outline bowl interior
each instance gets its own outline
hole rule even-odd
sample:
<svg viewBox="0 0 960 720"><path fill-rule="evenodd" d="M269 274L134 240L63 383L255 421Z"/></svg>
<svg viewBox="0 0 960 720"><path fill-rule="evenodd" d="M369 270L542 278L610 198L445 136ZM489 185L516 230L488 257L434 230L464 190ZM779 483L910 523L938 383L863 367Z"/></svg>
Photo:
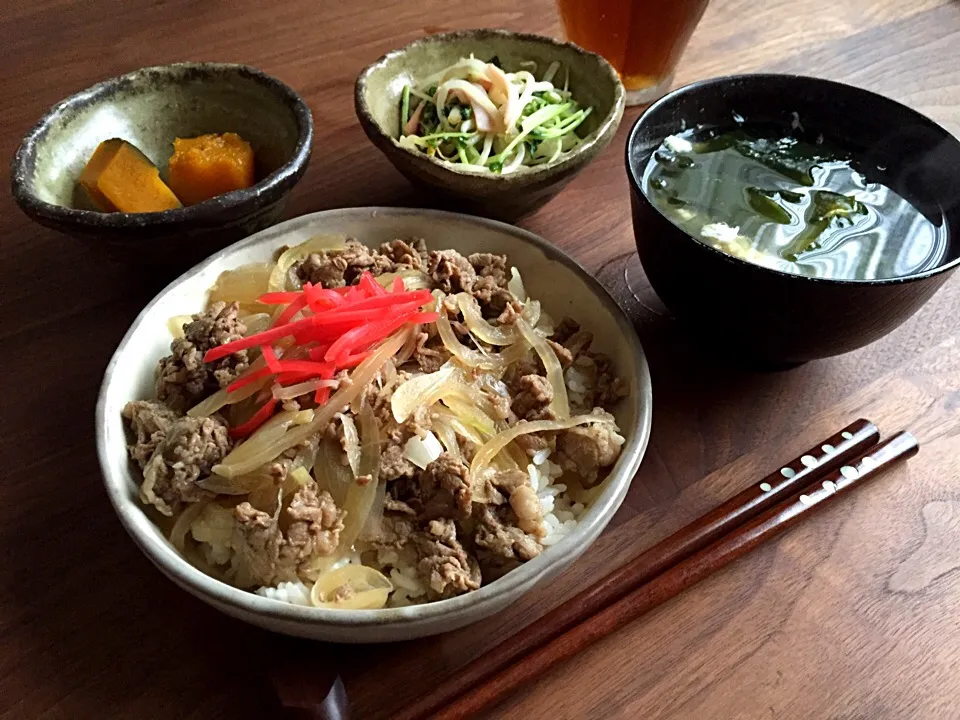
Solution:
<svg viewBox="0 0 960 720"><path fill-rule="evenodd" d="M492 221L448 213L417 210L357 208L316 213L282 223L225 249L169 285L139 316L120 345L107 370L97 411L98 452L109 496L128 531L150 559L185 588L226 611L256 622L288 632L351 641L409 638L450 628L451 617L478 619L502 606L512 593L519 594L571 561L591 543L617 510L636 471L648 440L651 417L651 383L643 353L630 323L598 283L555 248L524 231ZM171 316L196 312L203 306L208 289L223 270L272 258L279 246L302 242L318 232L346 234L371 246L400 237L423 237L433 249L453 248L466 254L479 251L505 254L522 274L529 293L557 320L567 313L594 332L596 348L609 354L631 391L615 411L627 443L600 496L585 513L575 531L541 555L498 580L468 595L427 605L372 611L337 611L297 607L238 590L205 576L181 558L143 511L137 495L139 473L127 458L125 429L119 412L128 400L153 396L154 369L159 358L169 353L170 336L165 324ZM378 634L332 634L302 628L326 624ZM406 628L384 634L383 626L399 623Z"/></svg>
<svg viewBox="0 0 960 720"><path fill-rule="evenodd" d="M146 68L100 84L78 94L61 103L43 124L26 159L27 183L32 194L41 201L62 207L79 207L74 196L76 183L86 163L100 142L115 136L131 142L164 172L176 137L192 137L207 133L235 132L251 143L256 155L256 175L258 182L294 158L300 135L298 120L289 98L276 82L243 66L207 64Z"/></svg>
<svg viewBox="0 0 960 720"><path fill-rule="evenodd" d="M400 100L405 85L417 86L426 78L461 59L472 55L483 61L497 60L506 72L529 69L539 80L552 62L559 61L561 67L554 79L555 84L563 85L565 74L569 70L569 85L575 99L582 105L594 108L577 133L588 140L604 127L611 113L616 111L622 92L615 73L602 58L572 45L539 36L490 30L477 30L431 36L389 54L373 65L365 75L362 95L370 115L383 134L395 140L399 136ZM449 168L457 171L456 165L444 165ZM521 172L532 170L522 167Z"/></svg>
<svg viewBox="0 0 960 720"><path fill-rule="evenodd" d="M739 123L782 127L784 132L815 141L820 134L853 153L856 162L911 202L933 222L948 224L948 246L936 270L960 261L960 215L960 142L932 120L899 103L863 89L821 79L799 76L757 74L714 79L693 84L673 92L650 107L636 123L627 142L627 164L634 192L642 192L642 175L650 156L665 137L699 125L734 128Z"/></svg>

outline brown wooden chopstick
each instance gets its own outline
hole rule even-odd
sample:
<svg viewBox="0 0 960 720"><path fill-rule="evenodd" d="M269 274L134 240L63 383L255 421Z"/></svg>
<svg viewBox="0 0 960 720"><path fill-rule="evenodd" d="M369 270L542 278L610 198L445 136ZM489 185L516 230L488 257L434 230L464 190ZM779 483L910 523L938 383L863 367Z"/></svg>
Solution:
<svg viewBox="0 0 960 720"><path fill-rule="evenodd" d="M468 717L499 701L518 688L534 681L546 670L582 651L586 647L636 619L717 571L766 541L776 536L820 508L836 502L839 497L864 484L894 462L915 455L919 448L916 438L902 431L831 473L819 484L812 485L804 492L769 509L685 560L671 567L648 583L634 590L583 622L502 670L482 684L474 687L431 716L436 720L450 720Z"/></svg>
<svg viewBox="0 0 960 720"><path fill-rule="evenodd" d="M533 624L523 629L455 673L424 696L394 715L395 720L418 720L437 712L515 661L569 630L604 608L741 525L828 475L878 442L880 435L876 425L861 418L787 464L783 465L766 477L609 574L588 589L565 602Z"/></svg>

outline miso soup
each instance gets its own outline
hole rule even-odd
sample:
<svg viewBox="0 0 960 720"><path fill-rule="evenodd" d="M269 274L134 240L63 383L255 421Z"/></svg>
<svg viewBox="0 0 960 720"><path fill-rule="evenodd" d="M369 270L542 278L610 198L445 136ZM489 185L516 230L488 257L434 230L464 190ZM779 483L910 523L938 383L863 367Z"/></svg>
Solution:
<svg viewBox="0 0 960 720"><path fill-rule="evenodd" d="M653 204L679 226L703 242L742 259L790 273L843 280L864 280L900 277L931 269L941 263L947 248L947 230L943 216L927 217L879 179L885 169L864 167L853 156L819 137L811 142L779 132L752 132L747 126L729 130L699 128L668 137L652 155L643 174L644 191Z"/></svg>

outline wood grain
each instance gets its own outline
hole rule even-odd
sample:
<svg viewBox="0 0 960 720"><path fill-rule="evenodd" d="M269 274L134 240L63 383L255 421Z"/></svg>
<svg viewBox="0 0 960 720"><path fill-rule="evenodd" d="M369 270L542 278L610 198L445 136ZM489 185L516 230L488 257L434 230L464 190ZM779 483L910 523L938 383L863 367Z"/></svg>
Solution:
<svg viewBox="0 0 960 720"><path fill-rule="evenodd" d="M309 645L267 635L225 618L180 592L145 561L120 528L101 488L92 441L93 402L105 364L129 323L167 278L145 278L104 263L68 239L29 224L5 192L0 199L0 337L3 341L0 428L0 718L263 718L277 712L266 674L270 656L295 651L338 662L358 718L382 718L521 624L529 622L774 467L769 447L791 458L831 429L868 416L887 432L909 426L925 448L917 458L854 497L600 643L497 708L491 716L573 718L954 718L960 689L960 630L954 609L960 604L960 395L959 282L954 278L921 312L887 338L860 351L779 374L753 375L704 358L647 291L629 292L623 273L636 271L621 148L636 109L628 111L615 142L552 202L521 224L569 250L606 285L633 317L651 359L656 403L653 439L637 480L612 526L573 569L488 623L442 637L378 648ZM313 161L290 206L291 215L340 205L427 205L364 138L353 116L351 88L357 71L380 54L431 31L486 25L558 35L559 23L551 2L493 0L478 7L430 0L419 3L197 2L190 0L43 0L8 4L0 18L0 155L10 158L20 138L49 105L96 80L145 65L198 58L246 62L280 77L305 95L317 122ZM914 106L956 133L960 122L960 5L944 0L766 0L714 0L678 71L677 82L740 71L773 70L821 75L871 88ZM9 185L7 164L0 162L0 184Z"/></svg>

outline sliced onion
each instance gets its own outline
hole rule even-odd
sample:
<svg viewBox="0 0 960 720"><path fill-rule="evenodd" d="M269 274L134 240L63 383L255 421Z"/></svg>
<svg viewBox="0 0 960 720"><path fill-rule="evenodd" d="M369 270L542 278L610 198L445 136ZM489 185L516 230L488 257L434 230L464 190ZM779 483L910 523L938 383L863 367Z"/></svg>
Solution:
<svg viewBox="0 0 960 720"><path fill-rule="evenodd" d="M288 477L292 479L300 488L305 487L310 485L314 482L312 477L306 469L302 467L296 467L289 473Z"/></svg>
<svg viewBox="0 0 960 720"><path fill-rule="evenodd" d="M541 432L564 430L575 426L592 423L613 423L613 419L590 415L580 415L561 420L521 421L509 428L499 433L484 444L478 449L471 463L470 470L474 485L473 489L475 499L486 497L483 479L484 472L500 451L519 436Z"/></svg>
<svg viewBox="0 0 960 720"><path fill-rule="evenodd" d="M233 478L225 478L215 474L206 477L197 481L199 487L219 495L245 495L259 491L274 485L274 477L262 469Z"/></svg>
<svg viewBox="0 0 960 720"><path fill-rule="evenodd" d="M487 416L492 416L496 414L491 400L473 383L465 382L461 374L460 378L453 380L439 390L438 398L444 400L451 398L476 407L481 413Z"/></svg>
<svg viewBox="0 0 960 720"><path fill-rule="evenodd" d="M415 435L408 439L404 447L403 457L408 460L421 469L424 469L441 455L444 449L440 442L432 432L428 431L422 439Z"/></svg>
<svg viewBox="0 0 960 720"><path fill-rule="evenodd" d="M521 343L514 343L500 354L483 352L471 349L461 344L455 335L448 318L441 312L436 322L437 328L442 341L447 350L463 365L492 371L502 375L509 365L518 360L525 354L526 349Z"/></svg>
<svg viewBox="0 0 960 720"><path fill-rule="evenodd" d="M181 553L184 551L186 535L191 525L200 515L208 503L208 501L200 501L187 506L180 514L170 530L169 539L172 545Z"/></svg>
<svg viewBox="0 0 960 720"><path fill-rule="evenodd" d="M342 450L339 443L329 438L322 438L316 454L316 461L314 465L314 476L320 490L328 490L339 508L343 506L348 491L354 478L351 469L340 461L340 454Z"/></svg>
<svg viewBox="0 0 960 720"><path fill-rule="evenodd" d="M240 320L246 328L245 336L249 336L257 334L264 331L269 328L274 318L268 313L263 312L261 313L256 313L242 317Z"/></svg>
<svg viewBox="0 0 960 720"><path fill-rule="evenodd" d="M494 326L487 322L482 316L478 302L473 296L467 293L458 293L455 298L469 330L481 340L490 344L503 346L513 344L520 335L514 326Z"/></svg>
<svg viewBox="0 0 960 720"><path fill-rule="evenodd" d="M338 416L342 426L344 438L344 451L348 460L348 464L355 478L360 474L361 451L360 440L356 425L351 415L346 413L340 413Z"/></svg>
<svg viewBox="0 0 960 720"><path fill-rule="evenodd" d="M455 396L448 396L443 398L443 403L463 422L479 431L483 436L490 437L496 434L496 424L494 420L481 410L475 406Z"/></svg>
<svg viewBox="0 0 960 720"><path fill-rule="evenodd" d="M338 235L319 235L311 238L303 243L288 249L280 255L270 274L268 284L268 290L272 292L287 290L288 273L291 267L297 262L314 253L319 253L325 251L342 249L345 245L345 237Z"/></svg>
<svg viewBox="0 0 960 720"><path fill-rule="evenodd" d="M313 410L298 411L292 410L282 410L268 420L247 439L231 451L224 460L231 460L232 464L243 467L245 471L224 475L224 477L235 477L252 471L280 456L288 447L268 455L264 455L263 448L271 446L282 440L289 434L288 429L296 425L301 429L313 414ZM292 447L309 436L305 435L301 440L288 446ZM219 466L214 466L215 473Z"/></svg>
<svg viewBox="0 0 960 720"><path fill-rule="evenodd" d="M207 293L207 306L217 302L231 303L238 302L241 308L246 314L261 312L267 307L258 302L259 297L267 291L269 278L274 267L273 263L254 263L221 272L214 284Z"/></svg>
<svg viewBox="0 0 960 720"><path fill-rule="evenodd" d="M569 417L569 407L565 382L561 365L554 351L542 336L538 334L522 318L517 320L516 325L526 341L531 345L542 361L546 372L546 376L553 389L553 399L550 406L558 419L562 420Z"/></svg>
<svg viewBox="0 0 960 720"><path fill-rule="evenodd" d="M333 609L379 609L385 606L393 587L389 579L371 567L355 564L349 564L343 567L320 574L315 582L311 591L311 601L315 607ZM349 597L339 600L334 599L337 589L348 587L351 591Z"/></svg>
<svg viewBox="0 0 960 720"><path fill-rule="evenodd" d="M343 506L345 513L344 526L341 532L338 549L340 555L349 552L366 524L378 493L379 481L379 429L372 409L365 405L360 414L360 419L363 443L358 477L349 487ZM360 484L361 479L366 482Z"/></svg>
<svg viewBox="0 0 960 720"><path fill-rule="evenodd" d="M192 315L177 315L169 318L167 322L167 326L170 333L173 338L176 339L184 337L184 325L192 322Z"/></svg>
<svg viewBox="0 0 960 720"><path fill-rule="evenodd" d="M276 399L282 401L290 400L306 394L312 393L319 388L335 388L340 384L337 380L315 379L293 385L287 386L274 385L272 389L272 396Z"/></svg>
<svg viewBox="0 0 960 720"><path fill-rule="evenodd" d="M554 334L556 325L554 320L550 315L545 312L540 314L539 323L530 323L531 327L534 327L537 333L542 336L548 338Z"/></svg>
<svg viewBox="0 0 960 720"><path fill-rule="evenodd" d="M339 412L361 393L389 358L393 356L407 340L410 327L405 327L380 344L376 350L359 365L350 376L351 381L335 393L325 405L317 410L312 421L298 427L291 427L284 435L269 442L260 441L253 443L260 430L232 451L222 462L213 468L213 472L226 477L241 475L278 456L286 450L302 442L315 433L322 432L335 414Z"/></svg>
<svg viewBox="0 0 960 720"><path fill-rule="evenodd" d="M504 398L510 399L509 389L506 384L501 380L493 375L484 373L476 376L476 383L481 389Z"/></svg>
<svg viewBox="0 0 960 720"><path fill-rule="evenodd" d="M458 378L460 374L459 368L448 362L432 373L417 375L407 380L396 389L391 398L391 409L395 420L399 423L405 422L420 407L429 407L440 398L443 389L449 382Z"/></svg>
<svg viewBox="0 0 960 720"><path fill-rule="evenodd" d="M404 290L432 289L433 285L432 280L429 275L419 270L413 269L407 269L392 273L386 273L376 276L375 279L380 285L391 290L393 282L396 277L402 277L404 284Z"/></svg>
<svg viewBox="0 0 960 720"><path fill-rule="evenodd" d="M511 441L505 446L506 455L511 458L512 462L516 464L519 469L525 469L530 463L530 459L521 448Z"/></svg>
<svg viewBox="0 0 960 720"><path fill-rule="evenodd" d="M462 459L462 454L453 427L440 418L436 418L433 423L432 426L443 446L445 451L457 459Z"/></svg>
<svg viewBox="0 0 960 720"><path fill-rule="evenodd" d="M472 427L464 423L453 411L442 405L438 405L433 408L432 413L443 422L448 425L457 434L478 446L482 445L485 441L478 431Z"/></svg>
<svg viewBox="0 0 960 720"><path fill-rule="evenodd" d="M521 313L521 318L523 319L532 326L536 326L538 323L542 314L540 301L531 300L526 302Z"/></svg>
<svg viewBox="0 0 960 720"><path fill-rule="evenodd" d="M418 337L421 331L421 324L416 324L412 326L412 330L408 340L403 346L395 359L395 366L401 366L411 358L417 349Z"/></svg>

